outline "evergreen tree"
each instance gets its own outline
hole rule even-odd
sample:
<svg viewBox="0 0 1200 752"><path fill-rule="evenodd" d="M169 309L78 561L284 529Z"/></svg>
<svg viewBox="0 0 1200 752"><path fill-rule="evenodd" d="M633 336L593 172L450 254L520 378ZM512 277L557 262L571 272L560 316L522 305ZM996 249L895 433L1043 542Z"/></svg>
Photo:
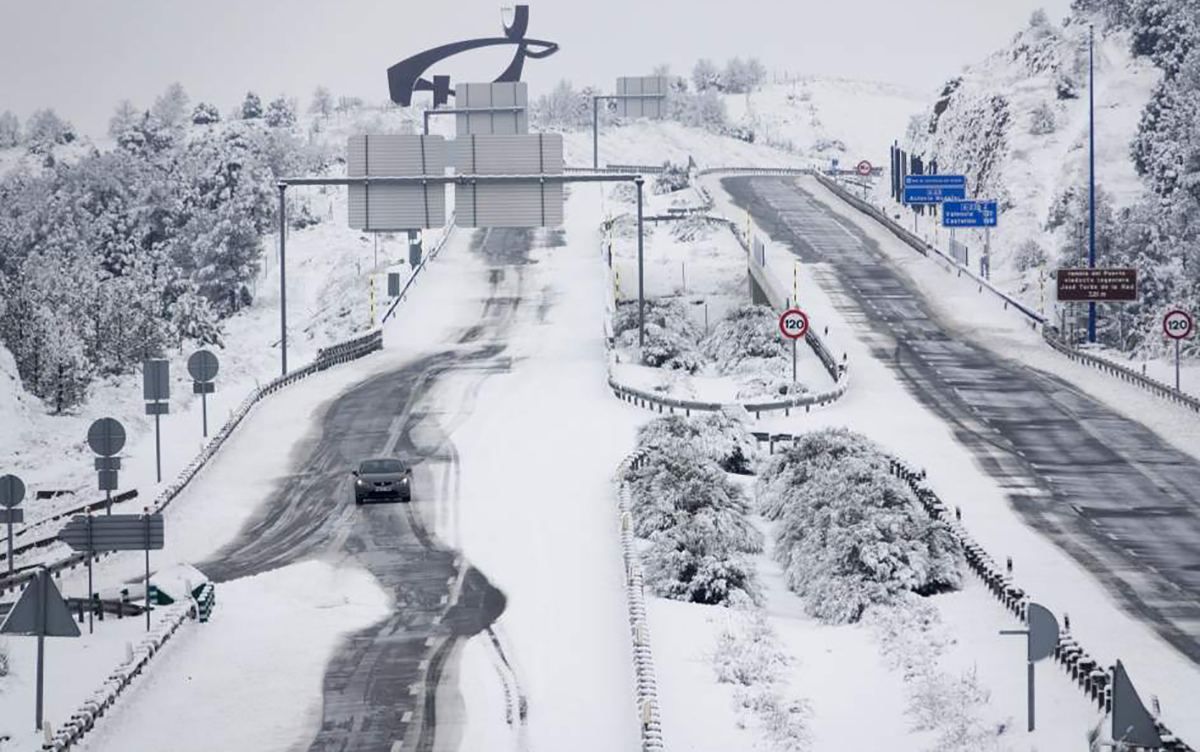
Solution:
<svg viewBox="0 0 1200 752"><path fill-rule="evenodd" d="M241 107L241 118L245 120L260 119L263 115L262 101L255 92L248 92Z"/></svg>
<svg viewBox="0 0 1200 752"><path fill-rule="evenodd" d="M151 114L164 126L168 128L175 128L184 124L188 111L189 98L181 84L177 82L171 84L155 101L151 109Z"/></svg>
<svg viewBox="0 0 1200 752"><path fill-rule="evenodd" d="M220 114L218 110L214 105L204 102L200 102L193 111L191 119L193 124L200 125L209 125L220 121Z"/></svg>
<svg viewBox="0 0 1200 752"><path fill-rule="evenodd" d="M271 102L268 107L265 117L266 122L269 127L276 128L289 128L295 124L296 118L293 106L285 97L281 96Z"/></svg>
<svg viewBox="0 0 1200 752"><path fill-rule="evenodd" d="M334 111L334 100L329 90L323 86L318 86L314 91L311 103L309 109L310 114L319 115L323 117L327 117Z"/></svg>
<svg viewBox="0 0 1200 752"><path fill-rule="evenodd" d="M126 99L119 103L109 121L108 128L108 135L117 141L131 128L141 121L142 115L133 105L130 100Z"/></svg>
<svg viewBox="0 0 1200 752"><path fill-rule="evenodd" d="M21 144L21 133L19 119L11 112L6 110L0 114L0 149L12 148Z"/></svg>

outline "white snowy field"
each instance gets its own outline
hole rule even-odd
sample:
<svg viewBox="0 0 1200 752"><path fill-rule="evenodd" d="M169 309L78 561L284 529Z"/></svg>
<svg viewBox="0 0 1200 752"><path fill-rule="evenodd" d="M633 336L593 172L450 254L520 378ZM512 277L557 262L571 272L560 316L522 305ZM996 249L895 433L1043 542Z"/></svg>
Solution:
<svg viewBox="0 0 1200 752"><path fill-rule="evenodd" d="M1007 493L975 461L971 453L955 438L950 427L917 401L896 378L889 366L873 357L869 345L871 332L854 317L847 318L833 303L841 296L832 273L817 266L802 280L801 299L815 322L827 323L840 349L848 353L852 386L836 404L807 415L773 418L756 423L775 432L795 432L821 427L846 426L863 433L897 456L929 470L929 484L945 501L962 507L966 528L998 560L1013 555L1018 583L1056 614L1070 613L1073 633L1106 666L1120 657L1144 698L1155 693L1162 702L1164 722L1185 739L1200 738L1200 719L1191 710L1200 687L1200 670L1150 629L1124 612L1095 578L1055 545L1024 524L1007 503ZM809 179L801 179L805 187L833 208L843 221L861 227L920 288L940 316L1005 356L1066 378L1124 414L1150 426L1181 450L1200 457L1200 426L1191 413L1084 366L1073 364L1047 347L1014 310L1006 311L994 298L977 293L976 286L945 271L940 262L922 256ZM994 650L994 645L977 645L974 650Z"/></svg>
<svg viewBox="0 0 1200 752"><path fill-rule="evenodd" d="M886 168L890 144L905 133L910 119L924 110L932 92L917 92L887 84L863 81L814 77L797 77L790 81L773 83L747 95L724 95L731 121L752 127L758 140L809 155L825 166L837 159L841 169L851 169L862 159Z"/></svg>
<svg viewBox="0 0 1200 752"><path fill-rule="evenodd" d="M495 704L497 673L486 634L473 638L464 653L461 671L468 723L461 749L500 749L499 740L516 737L522 750L619 750L637 747L631 648L612 476L619 461L632 448L635 427L650 417L613 399L605 380L606 354L602 319L607 291L598 233L599 187L574 187L567 206L566 245L533 251L531 265L504 270L507 278L523 270L523 296L539 296L549 306L521 305L506 339L513 360L511 372L490 376L467 402L456 399L472 376L450 377L446 409L470 411L451 433L461 468L458 521L446 515L437 529L444 540L460 542L463 554L507 595L507 605L495 628L504 640L520 690L528 699L527 729L508 729Z"/></svg>

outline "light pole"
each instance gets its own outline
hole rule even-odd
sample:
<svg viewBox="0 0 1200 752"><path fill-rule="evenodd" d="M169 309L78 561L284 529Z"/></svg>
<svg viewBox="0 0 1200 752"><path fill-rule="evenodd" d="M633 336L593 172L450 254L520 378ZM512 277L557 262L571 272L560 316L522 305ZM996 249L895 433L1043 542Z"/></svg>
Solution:
<svg viewBox="0 0 1200 752"><path fill-rule="evenodd" d="M286 298L286 195L287 183L279 182L278 187L279 193L280 283L281 367L282 376L286 376L288 371L287 364Z"/></svg>

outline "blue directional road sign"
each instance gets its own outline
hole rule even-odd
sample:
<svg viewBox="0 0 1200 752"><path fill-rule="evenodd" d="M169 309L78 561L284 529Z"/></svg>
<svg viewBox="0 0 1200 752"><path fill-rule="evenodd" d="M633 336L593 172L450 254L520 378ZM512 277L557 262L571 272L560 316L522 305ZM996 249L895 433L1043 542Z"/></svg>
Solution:
<svg viewBox="0 0 1200 752"><path fill-rule="evenodd" d="M946 200L961 200L966 198L966 178L962 175L907 175L904 179L904 204L939 204Z"/></svg>
<svg viewBox="0 0 1200 752"><path fill-rule="evenodd" d="M943 201L942 206L942 223L944 227L993 227L997 226L998 210L996 201Z"/></svg>

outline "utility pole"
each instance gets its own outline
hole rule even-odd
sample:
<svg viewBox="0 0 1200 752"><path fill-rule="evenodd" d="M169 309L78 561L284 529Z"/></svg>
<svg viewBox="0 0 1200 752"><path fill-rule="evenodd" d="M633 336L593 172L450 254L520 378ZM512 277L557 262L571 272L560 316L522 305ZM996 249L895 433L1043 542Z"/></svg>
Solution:
<svg viewBox="0 0 1200 752"><path fill-rule="evenodd" d="M1089 268L1095 269L1096 263L1096 235L1095 174L1095 134L1094 111L1094 28L1089 24L1089 219ZM1095 301L1090 301L1088 311L1088 323L1087 334L1089 343L1096 343L1096 328L1097 310Z"/></svg>

